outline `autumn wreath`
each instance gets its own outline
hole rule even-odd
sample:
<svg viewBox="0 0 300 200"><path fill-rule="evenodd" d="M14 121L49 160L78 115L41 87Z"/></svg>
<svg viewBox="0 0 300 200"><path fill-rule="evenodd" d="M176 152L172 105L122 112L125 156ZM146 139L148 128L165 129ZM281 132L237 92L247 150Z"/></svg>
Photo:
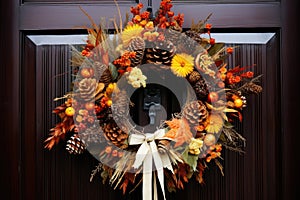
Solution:
<svg viewBox="0 0 300 200"><path fill-rule="evenodd" d="M50 135L45 141L45 147L50 149L61 140L67 138L66 149L72 154L79 154L87 149L93 156L99 160L99 165L92 171L91 181L98 171L104 180L126 192L129 187L133 188L143 180L143 199L152 199L152 189L148 186L153 184L155 199L156 197L156 177L164 195L165 183L169 192L184 188L184 183L194 176L199 183L204 183L202 176L207 164L213 161L222 169L220 162L222 147L226 147L231 150L242 151L245 140L236 130L234 125L236 121L242 121L242 111L246 104L246 96L251 93L260 93L262 89L252 71L245 67L227 67L227 59L233 51L234 47L227 47L222 43L217 43L210 35L212 25L207 23L208 18L197 23L192 23L191 29L183 31L182 27L184 20L184 14L175 15L171 10L172 6L171 0L162 0L159 8L153 18L149 11L143 11L143 3L131 8L132 18L128 18L124 29L115 24L115 34L109 34L102 23L98 25L85 13L91 20L93 28L87 28L88 36L85 46L80 51L72 46L72 65L74 69L76 78L72 83L73 91L56 100L66 99L63 104L54 109L54 113L58 114L61 120L51 131ZM178 113L173 113L171 119L164 120L154 133L145 133L142 129L138 129L131 119L129 109L135 106L129 99L136 88L147 88L148 83L158 83L170 88L176 94L176 88L184 88L184 99L180 99L182 110Z"/></svg>

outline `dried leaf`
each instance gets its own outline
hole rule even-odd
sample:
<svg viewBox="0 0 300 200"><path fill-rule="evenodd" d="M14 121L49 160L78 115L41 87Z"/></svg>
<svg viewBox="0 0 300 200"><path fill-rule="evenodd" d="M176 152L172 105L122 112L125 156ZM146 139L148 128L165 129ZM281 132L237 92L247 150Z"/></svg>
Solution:
<svg viewBox="0 0 300 200"><path fill-rule="evenodd" d="M174 118L171 120L169 120L165 122L171 129L178 129L180 127L181 121L180 119Z"/></svg>
<svg viewBox="0 0 300 200"><path fill-rule="evenodd" d="M209 55L212 56L216 56L216 55L221 53L224 49L225 43L217 43L213 45L208 51Z"/></svg>
<svg viewBox="0 0 300 200"><path fill-rule="evenodd" d="M185 162L186 163L190 166L191 166L192 170L195 171L196 171L197 163L199 157L197 156L199 155L195 155L189 154L189 147L186 147L186 148L182 155L183 159Z"/></svg>
<svg viewBox="0 0 300 200"><path fill-rule="evenodd" d="M204 184L203 174L206 167L205 166L205 165L198 161L197 170L197 172L195 172L195 177L197 181L201 184Z"/></svg>
<svg viewBox="0 0 300 200"><path fill-rule="evenodd" d="M121 183L120 190L121 188L123 192L123 196L126 192L127 187L128 185L128 181L129 183L128 179L125 179L122 184Z"/></svg>

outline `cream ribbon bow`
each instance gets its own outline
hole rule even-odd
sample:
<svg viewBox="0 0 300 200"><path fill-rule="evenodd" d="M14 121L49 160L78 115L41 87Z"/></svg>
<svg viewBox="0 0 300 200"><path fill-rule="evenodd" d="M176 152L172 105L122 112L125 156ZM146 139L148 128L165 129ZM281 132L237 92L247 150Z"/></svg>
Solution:
<svg viewBox="0 0 300 200"><path fill-rule="evenodd" d="M170 139L168 138L164 138L165 133L165 129L160 129L152 134L147 133L143 135L134 134L130 135L129 140L129 145L136 145L141 144L141 145L137 152L135 161L133 167L136 169L140 167L143 163L143 200L152 200L152 187L151 189L152 181L152 175L153 171L152 166L154 159L154 164L157 171L158 178L162 191L165 200L164 179L163 168L167 168L173 173L173 169L170 160L169 156L166 154L161 154L159 153L156 145L155 140L164 139ZM157 194L157 190L156 179L154 176L153 188L154 186L154 200L158 200Z"/></svg>

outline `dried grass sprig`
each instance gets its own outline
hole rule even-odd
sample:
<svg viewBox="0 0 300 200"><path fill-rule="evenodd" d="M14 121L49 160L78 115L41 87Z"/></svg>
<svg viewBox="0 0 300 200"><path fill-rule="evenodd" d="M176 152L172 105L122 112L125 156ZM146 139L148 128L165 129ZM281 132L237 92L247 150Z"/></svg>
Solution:
<svg viewBox="0 0 300 200"><path fill-rule="evenodd" d="M92 171L90 177L90 181L91 183L94 177L95 177L97 173L99 173L102 169L103 164L99 162L95 169L93 170Z"/></svg>

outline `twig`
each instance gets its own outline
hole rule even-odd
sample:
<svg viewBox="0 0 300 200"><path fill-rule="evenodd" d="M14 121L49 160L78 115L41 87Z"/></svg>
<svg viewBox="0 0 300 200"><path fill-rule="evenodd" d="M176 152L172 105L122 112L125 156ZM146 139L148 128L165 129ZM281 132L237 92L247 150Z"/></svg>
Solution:
<svg viewBox="0 0 300 200"><path fill-rule="evenodd" d="M93 169L90 177L90 181L91 183L93 179L98 172L100 172L103 165L103 164L99 162L99 163L94 170Z"/></svg>

